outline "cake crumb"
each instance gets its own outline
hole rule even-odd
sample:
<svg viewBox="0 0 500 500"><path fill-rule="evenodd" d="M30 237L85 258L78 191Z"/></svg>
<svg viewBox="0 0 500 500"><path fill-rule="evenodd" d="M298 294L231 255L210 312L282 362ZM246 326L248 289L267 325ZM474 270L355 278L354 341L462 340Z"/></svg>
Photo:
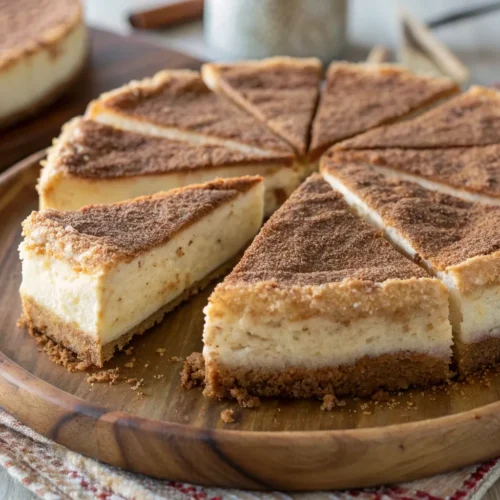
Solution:
<svg viewBox="0 0 500 500"><path fill-rule="evenodd" d="M172 362L182 362L183 360L183 358L177 356L173 356L167 361Z"/></svg>
<svg viewBox="0 0 500 500"><path fill-rule="evenodd" d="M390 394L386 391L383 390L379 390L372 394L371 398L373 401L384 402L388 401L390 398Z"/></svg>
<svg viewBox="0 0 500 500"><path fill-rule="evenodd" d="M87 376L87 381L89 384L100 383L108 383L111 385L115 385L120 379L120 370L117 366L116 368L110 369L101 370Z"/></svg>
<svg viewBox="0 0 500 500"><path fill-rule="evenodd" d="M234 410L230 409L226 409L222 411L220 415L223 422L227 424L228 423L234 423L235 421L234 414Z"/></svg>
<svg viewBox="0 0 500 500"><path fill-rule="evenodd" d="M260 406L260 400L257 396L253 396L249 395L247 389L234 388L230 390L230 395L235 398L240 406L244 408L256 408Z"/></svg>
<svg viewBox="0 0 500 500"><path fill-rule="evenodd" d="M156 353L160 355L162 357L163 357L166 351L166 349L164 348L158 348L157 350L156 348Z"/></svg>
<svg viewBox="0 0 500 500"><path fill-rule="evenodd" d="M183 369L181 373L181 386L185 389L189 390L195 387L203 384L205 377L205 370L204 359L202 353L193 353L188 356L184 362Z"/></svg>
<svg viewBox="0 0 500 500"><path fill-rule="evenodd" d="M136 359L134 356L130 361L124 364L124 367L127 368L133 368L135 363Z"/></svg>
<svg viewBox="0 0 500 500"><path fill-rule="evenodd" d="M124 350L125 354L129 356L133 354L132 353L134 349L134 347L132 346Z"/></svg>
<svg viewBox="0 0 500 500"><path fill-rule="evenodd" d="M327 394L323 397L321 407L322 412L323 411L332 411L337 405L338 400L337 399L334 394Z"/></svg>

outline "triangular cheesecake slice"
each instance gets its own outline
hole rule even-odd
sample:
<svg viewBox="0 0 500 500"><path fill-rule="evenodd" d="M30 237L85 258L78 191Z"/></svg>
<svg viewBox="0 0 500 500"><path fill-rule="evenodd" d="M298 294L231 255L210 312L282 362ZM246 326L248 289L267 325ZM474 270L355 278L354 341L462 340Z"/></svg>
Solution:
<svg viewBox="0 0 500 500"><path fill-rule="evenodd" d="M319 105L313 125L310 149L310 156L312 161L316 160L333 144L385 123L393 121L434 104L438 101L459 91L456 84L452 80L414 75L400 66L384 64L379 65L344 63L332 63L327 72L325 86L322 91Z"/></svg>
<svg viewBox="0 0 500 500"><path fill-rule="evenodd" d="M331 160L342 163L347 163L351 162L371 165L381 172L405 180L418 183L424 187L462 198L468 201L499 205L500 201L500 144L494 145L474 147L433 148L417 149L393 148L368 150L333 150L327 154Z"/></svg>
<svg viewBox="0 0 500 500"><path fill-rule="evenodd" d="M481 146L495 144L500 144L500 92L493 89L477 86L473 86L466 92L427 112L410 120L378 128L348 140L335 146L340 149L383 148L393 147L410 148L439 148L465 146Z"/></svg>
<svg viewBox="0 0 500 500"><path fill-rule="evenodd" d="M23 323L33 331L42 333L75 352L80 358L100 366L135 335L143 333L162 319L165 314L224 270L230 260L243 250L259 229L263 215L263 186L261 177L242 177L191 186L111 205L90 205L78 211L62 211L48 210L32 213L23 223L24 240L20 248L23 278L20 291L24 310Z"/></svg>
<svg viewBox="0 0 500 500"><path fill-rule="evenodd" d="M352 213L340 194L335 191L316 173L308 179L268 221L231 274L214 291L205 310L204 353L206 374L206 395L213 397L236 396L240 388L254 395L298 398L321 397L327 395L367 395L378 389L398 390L413 385L433 384L446 380L449 375L452 337L448 314L448 294L443 284L396 251L376 230Z"/></svg>
<svg viewBox="0 0 500 500"><path fill-rule="evenodd" d="M213 92L205 85L199 72L187 70L171 70L159 72L151 78L132 82L122 87L104 94L90 104L87 110L87 117L131 131L155 135L172 139L189 141L193 143L221 145L233 149L250 153L266 155L271 151L288 154L293 157L293 149L256 119L233 103Z"/></svg>
<svg viewBox="0 0 500 500"><path fill-rule="evenodd" d="M299 172L293 167L293 160L289 155L271 151L265 154L230 149L220 145L193 143L159 137L128 131L87 119L75 118L64 126L62 133L50 150L39 180L40 208L52 208L60 210L76 210L87 204L112 203L192 184L204 182L214 179L250 175L262 175L265 179L265 211L268 216L284 201L299 184Z"/></svg>
<svg viewBox="0 0 500 500"><path fill-rule="evenodd" d="M307 151L311 124L315 113L319 92L319 86L322 70L321 62L315 58L274 57L258 61L247 61L232 63L211 63L203 65L201 71L203 79L207 86L232 100L266 125L290 144L299 156L303 157Z"/></svg>
<svg viewBox="0 0 500 500"><path fill-rule="evenodd" d="M468 373L500 360L500 237L500 207L473 203L424 188L417 184L391 177L387 177L368 166L352 163L336 163L325 159L323 166L324 178L344 195L346 201L360 214L383 231L396 247L442 280L450 292L450 319L453 325L458 366L462 373Z"/></svg>

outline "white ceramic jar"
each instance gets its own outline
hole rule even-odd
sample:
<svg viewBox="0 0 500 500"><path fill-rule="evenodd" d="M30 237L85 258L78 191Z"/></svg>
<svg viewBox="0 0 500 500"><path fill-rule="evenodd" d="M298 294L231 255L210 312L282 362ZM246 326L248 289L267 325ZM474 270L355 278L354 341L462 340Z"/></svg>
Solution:
<svg viewBox="0 0 500 500"><path fill-rule="evenodd" d="M205 0L204 23L205 39L215 59L229 60L267 57L277 55L286 55L300 57L315 56L326 62L338 57L342 50L346 39L347 0Z"/></svg>

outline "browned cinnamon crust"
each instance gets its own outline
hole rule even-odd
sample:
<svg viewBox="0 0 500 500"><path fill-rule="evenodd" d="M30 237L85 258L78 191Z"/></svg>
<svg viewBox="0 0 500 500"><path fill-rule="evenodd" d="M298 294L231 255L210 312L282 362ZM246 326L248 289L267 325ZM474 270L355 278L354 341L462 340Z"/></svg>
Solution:
<svg viewBox="0 0 500 500"><path fill-rule="evenodd" d="M7 66L10 62L41 47L50 49L51 45L65 36L82 16L80 2L76 0L0 0L0 68Z"/></svg>
<svg viewBox="0 0 500 500"><path fill-rule="evenodd" d="M228 398L235 389L242 389L253 395L264 397L305 398L322 397L328 394L339 396L368 396L381 389L392 391L405 389L411 386L427 386L445 382L449 376L449 358L435 358L430 355L406 352L371 357L365 356L352 364L311 369L307 368L291 367L284 370L260 369L250 369L242 367L227 367L214 363L207 370L206 387L204 393L207 397Z"/></svg>
<svg viewBox="0 0 500 500"><path fill-rule="evenodd" d="M247 191L262 181L262 177L243 177L232 179L221 179L203 184L190 186L110 205L90 205L77 211L64 211L48 210L32 213L23 223L23 233L27 250L37 252L50 252L56 255L60 254L75 267L88 271L97 267L102 268L115 265L119 261L129 262L138 255L164 243L217 208L235 199L239 194ZM71 251L68 255L68 247Z"/></svg>
<svg viewBox="0 0 500 500"><path fill-rule="evenodd" d="M477 342L465 344L456 339L454 349L456 354L455 356L460 374L468 376L480 369L494 365L500 362L500 337L488 337L483 340Z"/></svg>
<svg viewBox="0 0 500 500"><path fill-rule="evenodd" d="M202 74L206 83L211 77L216 80L215 85L217 89L268 126L272 130L286 140L300 156L305 155L308 145L310 128L315 111L319 93L319 82L322 70L320 61L316 59L305 59L282 57L276 57L258 61L247 61L230 64L207 64L202 67Z"/></svg>
<svg viewBox="0 0 500 500"><path fill-rule="evenodd" d="M103 95L90 111L92 117L94 107L110 110L128 115L134 119L147 121L159 125L218 138L222 140L229 140L270 151L276 151L293 155L292 149L257 120L234 104L209 90L203 82L198 72L184 70L159 72L151 79L135 82L115 91Z"/></svg>
<svg viewBox="0 0 500 500"><path fill-rule="evenodd" d="M500 144L500 92L475 85L466 92L431 110L411 120L384 126L348 140L336 146L341 149L380 148L394 147L415 148L435 148L467 146L481 146L493 144Z"/></svg>
<svg viewBox="0 0 500 500"><path fill-rule="evenodd" d="M294 160L289 156L271 152L265 156L209 144L194 144L130 132L90 120L78 118L69 123L65 128L53 167L57 169L79 177L94 179L118 178L142 175L152 175L166 173L252 164L287 165L291 166Z"/></svg>
<svg viewBox="0 0 500 500"><path fill-rule="evenodd" d="M365 164L346 163L342 164L326 159L322 167L339 179L368 205L380 214L385 224L396 229L412 246L418 253L420 257L427 260L438 270L443 270L449 266L457 265L473 257L493 254L500 250L500 207L473 203L421 187L417 184L387 177Z"/></svg>
<svg viewBox="0 0 500 500"><path fill-rule="evenodd" d="M31 334L35 335L40 333L45 335L64 347L74 352L79 359L99 367L113 356L115 352L123 349L135 335L141 335L158 323L162 321L165 315L191 296L199 292L215 279L223 275L238 261L234 258L224 264L201 280L195 283L172 301L166 304L131 330L112 342L102 345L98 339L89 336L73 325L62 320L45 308L27 296L22 296L23 310L23 315L19 321L19 326L28 328Z"/></svg>
<svg viewBox="0 0 500 500"><path fill-rule="evenodd" d="M382 282L391 279L402 279L427 276L423 270L399 254L385 239L352 213L340 194L336 193L317 173L310 177L268 221L225 283L270 281L285 285L317 285L342 281L346 279Z"/></svg>
<svg viewBox="0 0 500 500"><path fill-rule="evenodd" d="M353 162L363 163L390 168L463 190L493 197L500 197L500 144L479 147L464 147L433 149L412 149L392 148L373 150L363 150L331 151L328 155L334 161L341 163Z"/></svg>
<svg viewBox="0 0 500 500"><path fill-rule="evenodd" d="M311 160L316 160L332 144L382 124L392 121L459 91L457 85L449 79L439 79L414 75L402 68L390 65L369 65L342 63L332 63L328 69L325 86L321 94L318 110L313 125L310 152Z"/></svg>

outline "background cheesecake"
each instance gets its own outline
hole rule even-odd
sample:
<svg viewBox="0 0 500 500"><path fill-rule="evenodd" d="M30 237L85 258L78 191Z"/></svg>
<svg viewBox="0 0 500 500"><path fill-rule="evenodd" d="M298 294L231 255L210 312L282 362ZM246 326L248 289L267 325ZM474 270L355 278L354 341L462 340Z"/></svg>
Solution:
<svg viewBox="0 0 500 500"><path fill-rule="evenodd" d="M23 278L20 291L23 307L23 322L33 333L40 332L73 351L82 359L100 366L135 335L144 332L162 319L166 313L222 272L230 260L243 250L259 229L263 215L263 186L261 177L242 177L192 186L112 205L90 205L78 211L63 211L48 210L32 213L23 224L24 240L20 248Z"/></svg>
<svg viewBox="0 0 500 500"><path fill-rule="evenodd" d="M80 0L1 0L0 5L0 100L0 127L4 127L32 114L55 99L73 82L85 63L87 51L86 29L84 25Z"/></svg>

